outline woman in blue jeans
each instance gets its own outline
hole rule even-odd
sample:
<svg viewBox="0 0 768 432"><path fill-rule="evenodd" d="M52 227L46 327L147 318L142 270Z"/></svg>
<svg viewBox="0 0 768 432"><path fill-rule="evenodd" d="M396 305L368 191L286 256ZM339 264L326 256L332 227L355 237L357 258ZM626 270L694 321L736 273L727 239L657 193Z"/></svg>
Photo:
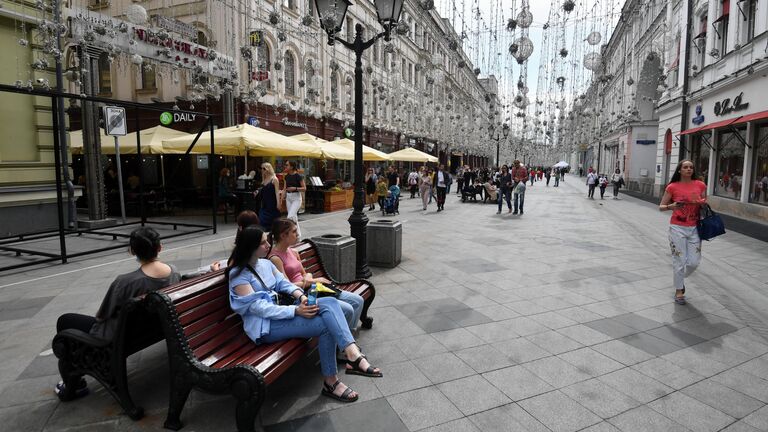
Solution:
<svg viewBox="0 0 768 432"><path fill-rule="evenodd" d="M303 290L290 282L283 275L269 260L264 259L269 249L268 237L261 229L252 226L241 231L237 237L231 259L232 265L228 268L230 307L242 317L245 332L257 344L277 342L293 338L304 338L317 337L321 368L324 379L322 394L344 402L355 402L359 395L341 382L337 375L336 354L337 346L343 350L347 358L348 367L345 373L373 377L383 377L381 371L371 365L355 343L338 301L332 297L319 298L316 305L308 305ZM277 293L289 294L296 299L295 305L287 306L277 305Z"/></svg>

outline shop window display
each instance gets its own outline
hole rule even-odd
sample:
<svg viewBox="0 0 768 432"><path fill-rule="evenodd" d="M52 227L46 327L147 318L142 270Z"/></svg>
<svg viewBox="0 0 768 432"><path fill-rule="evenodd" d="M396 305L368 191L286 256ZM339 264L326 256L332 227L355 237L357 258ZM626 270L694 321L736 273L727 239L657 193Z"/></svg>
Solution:
<svg viewBox="0 0 768 432"><path fill-rule="evenodd" d="M695 135L691 137L690 144L690 159L693 161L701 180L708 184L709 165L710 155L710 148L707 146L699 135Z"/></svg>
<svg viewBox="0 0 768 432"><path fill-rule="evenodd" d="M754 162L751 188L750 189L750 202L764 205L768 205L768 124L757 129L757 137L754 148Z"/></svg>
<svg viewBox="0 0 768 432"><path fill-rule="evenodd" d="M721 197L740 200L743 182L742 172L743 168L745 152L745 146L738 137L737 134L746 142L746 129L739 129L735 132L727 131L718 132L717 139L717 164L716 168L717 182L714 186L714 194Z"/></svg>

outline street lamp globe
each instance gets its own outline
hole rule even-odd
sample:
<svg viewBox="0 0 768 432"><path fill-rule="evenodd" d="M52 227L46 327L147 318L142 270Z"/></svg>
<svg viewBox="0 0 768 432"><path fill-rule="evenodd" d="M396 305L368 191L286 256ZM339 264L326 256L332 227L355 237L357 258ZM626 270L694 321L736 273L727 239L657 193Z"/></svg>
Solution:
<svg viewBox="0 0 768 432"><path fill-rule="evenodd" d="M508 136L510 132L510 129L509 124L505 123L504 122L502 130L504 138L506 139Z"/></svg>
<svg viewBox="0 0 768 432"><path fill-rule="evenodd" d="M379 23L385 28L385 40L389 41L391 31L398 23L402 11L404 0L374 0L374 4L377 12Z"/></svg>
<svg viewBox="0 0 768 432"><path fill-rule="evenodd" d="M316 10L317 10L321 27L325 30L328 35L328 44L333 46L335 41L334 37L336 33L340 32L342 27L347 10L351 3L349 0L315 0Z"/></svg>

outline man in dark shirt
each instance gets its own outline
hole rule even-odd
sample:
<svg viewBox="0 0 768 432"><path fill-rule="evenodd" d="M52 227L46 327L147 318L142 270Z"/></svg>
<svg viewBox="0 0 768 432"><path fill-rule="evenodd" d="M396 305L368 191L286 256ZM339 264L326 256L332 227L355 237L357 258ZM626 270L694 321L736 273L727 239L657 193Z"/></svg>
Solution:
<svg viewBox="0 0 768 432"><path fill-rule="evenodd" d="M400 180L400 179L394 167L390 165L388 169L387 177L388 181L388 187L394 186L398 186L399 188Z"/></svg>

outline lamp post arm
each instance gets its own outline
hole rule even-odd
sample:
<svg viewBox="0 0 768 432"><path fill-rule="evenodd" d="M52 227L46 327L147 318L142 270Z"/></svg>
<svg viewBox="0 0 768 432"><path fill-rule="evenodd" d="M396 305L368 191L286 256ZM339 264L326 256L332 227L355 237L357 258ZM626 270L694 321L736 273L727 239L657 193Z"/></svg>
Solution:
<svg viewBox="0 0 768 432"><path fill-rule="evenodd" d="M373 37L367 41L363 41L361 40L359 49L363 51L367 49L375 43L379 39L386 36L388 34L385 32L381 32ZM358 50L357 41L357 37L354 42L350 42L336 35L332 35L332 39L340 43L347 48L353 51Z"/></svg>

